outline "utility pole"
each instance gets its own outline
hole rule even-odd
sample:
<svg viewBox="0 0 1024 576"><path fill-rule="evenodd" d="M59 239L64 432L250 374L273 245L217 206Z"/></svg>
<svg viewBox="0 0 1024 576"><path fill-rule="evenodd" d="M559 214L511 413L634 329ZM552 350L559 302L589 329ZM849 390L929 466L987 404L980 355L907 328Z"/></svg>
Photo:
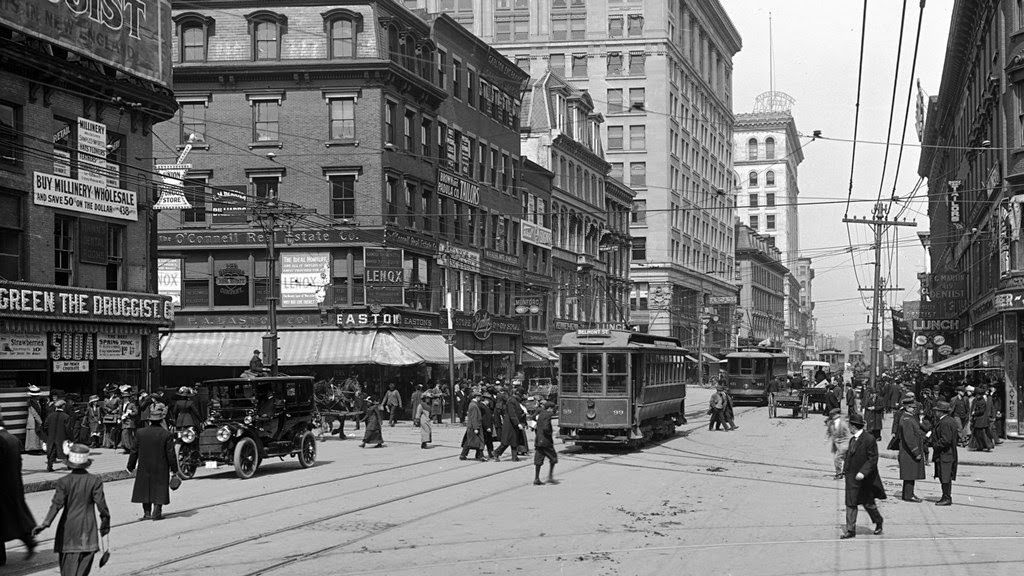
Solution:
<svg viewBox="0 0 1024 576"><path fill-rule="evenodd" d="M886 288L882 287L881 270L881 261L882 235L885 227L894 226L916 227L917 223L904 220L887 220L885 215L886 209L883 203L877 202L873 210L873 218L844 218L843 223L854 223L871 225L874 229L874 282L871 288L858 288L864 291L869 290L873 292L870 357L871 369L869 376L869 385L873 388L877 379L879 364L878 360L879 344L879 316L882 293L887 290L900 290L896 288Z"/></svg>
<svg viewBox="0 0 1024 576"><path fill-rule="evenodd" d="M275 235L279 220L290 220L306 215L315 213L314 209L291 207L282 208L278 204L277 199L273 198L260 205L255 206L251 210L254 217L259 220L267 237L267 255L269 294L267 298L269 331L263 337L263 353L265 364L269 366L271 376L278 376L278 352L277 305L279 290L276 272L277 256ZM285 235L286 244L291 244L290 222Z"/></svg>

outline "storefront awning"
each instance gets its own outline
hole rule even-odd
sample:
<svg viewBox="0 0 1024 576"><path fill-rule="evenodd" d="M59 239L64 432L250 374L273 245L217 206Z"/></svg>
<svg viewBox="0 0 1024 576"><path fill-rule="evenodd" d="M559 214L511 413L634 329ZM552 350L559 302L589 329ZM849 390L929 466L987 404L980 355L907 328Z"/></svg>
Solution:
<svg viewBox="0 0 1024 576"><path fill-rule="evenodd" d="M926 366L921 368L922 372L926 374L930 374L938 372L957 371L954 367L964 362L996 349L1002 345L998 344L996 345L974 348L968 350L964 352Z"/></svg>
<svg viewBox="0 0 1024 576"><path fill-rule="evenodd" d="M400 331L392 331L393 336L400 342L420 357L425 363L447 365L449 360L448 345L444 338L441 334L428 332ZM467 356L457 348L453 348L455 364L462 364L471 363L472 359Z"/></svg>
<svg viewBox="0 0 1024 576"><path fill-rule="evenodd" d="M392 335L386 332L349 330L283 331L279 333L280 366L339 365L375 364L397 366L416 365L425 361ZM233 332L175 332L162 338L161 358L163 366L247 366L253 350L262 350L262 332L250 331Z"/></svg>
<svg viewBox="0 0 1024 576"><path fill-rule="evenodd" d="M514 352L510 350L463 350L464 353L468 355L478 355L483 356L492 355L499 356L510 355L514 355Z"/></svg>
<svg viewBox="0 0 1024 576"><path fill-rule="evenodd" d="M558 360L558 355L554 353L548 348L546 346L524 345L523 348L525 353L531 357L530 360L534 360L536 362L544 362L542 363L554 362ZM529 361L524 355L524 362Z"/></svg>

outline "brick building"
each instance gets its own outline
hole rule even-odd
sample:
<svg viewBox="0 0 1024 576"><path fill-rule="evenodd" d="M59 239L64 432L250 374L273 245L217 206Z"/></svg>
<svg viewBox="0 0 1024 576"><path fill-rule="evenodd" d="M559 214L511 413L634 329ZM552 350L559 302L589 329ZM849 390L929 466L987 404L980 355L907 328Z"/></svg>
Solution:
<svg viewBox="0 0 1024 576"><path fill-rule="evenodd" d="M265 328L270 281L280 284L281 365L289 371L341 376L356 367L371 379L408 382L446 377L447 348L439 332L445 323L438 314L451 292L457 349L474 352L475 363L458 351L457 360L469 375L512 373L521 350L521 320L512 313L513 294L521 287L518 180L517 89L526 75L445 16L427 21L392 0L297 5L247 1L230 4L201 1L175 5L174 77L181 109L178 120L157 131L157 156L169 163L192 139L185 195L193 208L161 213L159 247L168 282L165 290L180 302L178 321L164 348L164 366L185 378L215 370L231 374L243 367ZM276 278L268 278L267 238L273 233L280 255ZM272 223L254 216L270 206L282 214Z"/></svg>
<svg viewBox="0 0 1024 576"><path fill-rule="evenodd" d="M789 271L782 261L782 251L776 246L774 237L759 234L737 218L736 225L736 259L740 287L739 312L743 313L739 328L739 338L755 343L769 340L772 347L781 347L785 337L785 287Z"/></svg>
<svg viewBox="0 0 1024 576"><path fill-rule="evenodd" d="M146 0L143 15L115 31L62 3L32 4L38 9L27 12L10 3L0 6L0 294L0 404L7 427L16 433L23 432L26 416L26 386L30 384L85 400L109 382L145 389L153 383L152 363L157 353L158 327L169 325L173 312L167 299L156 295L153 198L149 166L153 125L172 116L175 105L170 86L170 63L159 57L171 31L161 25L161 15L170 10L166 2ZM127 47L136 56L129 61L114 45Z"/></svg>

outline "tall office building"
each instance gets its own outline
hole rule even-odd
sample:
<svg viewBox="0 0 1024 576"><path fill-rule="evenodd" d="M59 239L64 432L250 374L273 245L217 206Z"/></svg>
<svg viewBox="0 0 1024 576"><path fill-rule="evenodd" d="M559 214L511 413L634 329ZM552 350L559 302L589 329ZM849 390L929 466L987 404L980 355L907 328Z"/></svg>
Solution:
<svg viewBox="0 0 1024 576"><path fill-rule="evenodd" d="M549 69L591 94L597 111L605 116L604 150L614 176L636 192L632 225L632 322L644 331L681 337L684 343L696 346L702 306L718 305L714 313L721 321L710 324L705 346L709 351L728 346L732 330L733 304L716 304L734 298L734 173L732 169L732 56L741 49L741 38L720 4L714 0L499 0L484 3L465 0L408 0L405 5L433 12L445 11L537 78Z"/></svg>

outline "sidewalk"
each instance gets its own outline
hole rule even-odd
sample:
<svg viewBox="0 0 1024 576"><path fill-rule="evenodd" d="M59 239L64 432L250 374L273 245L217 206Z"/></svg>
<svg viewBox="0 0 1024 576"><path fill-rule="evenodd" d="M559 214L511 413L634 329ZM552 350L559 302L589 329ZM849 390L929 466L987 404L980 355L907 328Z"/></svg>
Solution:
<svg viewBox="0 0 1024 576"><path fill-rule="evenodd" d="M60 462L54 463L54 472L46 472L46 455L22 454L23 468L22 476L26 493L49 490L53 489L55 481L69 472L66 466ZM99 448L91 450L90 456L93 460L93 464L89 467L89 472L100 477L104 481L118 480L131 477L130 473L125 469L129 456L120 450Z"/></svg>
<svg viewBox="0 0 1024 576"><path fill-rule="evenodd" d="M958 465L1006 467L1024 467L1024 441L1016 440L1004 440L1002 444L997 445L991 452L971 451L963 447L958 447ZM880 457L893 460L897 459L897 452L883 449L879 446ZM889 442L887 437L884 442ZM932 465L929 460L928 465Z"/></svg>

